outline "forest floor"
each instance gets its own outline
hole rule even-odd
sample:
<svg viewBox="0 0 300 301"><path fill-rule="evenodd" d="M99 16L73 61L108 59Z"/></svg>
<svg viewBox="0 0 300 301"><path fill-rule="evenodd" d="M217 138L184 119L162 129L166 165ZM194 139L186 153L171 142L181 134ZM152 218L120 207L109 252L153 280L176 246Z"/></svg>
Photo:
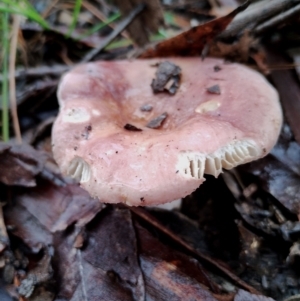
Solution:
<svg viewBox="0 0 300 301"><path fill-rule="evenodd" d="M0 81L2 92L0 99L2 141L0 145L0 301L38 301L146 300L261 301L300 301L300 67L300 0L265 0L242 3L237 0L163 1L108 1L100 0L52 1L48 0L16 1L1 0L0 5L2 55ZM217 178L206 176L206 181L193 193L185 198L172 210L155 207L130 207L123 204L105 204L93 198L72 179L62 175L53 158L51 143L51 129L59 110L56 92L61 76L76 65L99 60L110 60L171 57L176 56L217 57L229 63L237 62L261 72L278 91L284 114L284 123L277 143L270 154L261 159L224 172Z"/></svg>

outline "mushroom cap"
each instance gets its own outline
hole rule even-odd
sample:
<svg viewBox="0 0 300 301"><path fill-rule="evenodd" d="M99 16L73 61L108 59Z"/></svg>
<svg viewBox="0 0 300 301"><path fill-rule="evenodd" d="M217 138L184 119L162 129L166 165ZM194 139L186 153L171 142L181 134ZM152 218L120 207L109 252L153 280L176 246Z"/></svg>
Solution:
<svg viewBox="0 0 300 301"><path fill-rule="evenodd" d="M203 61L199 58L168 58L169 61L179 66L182 71L180 87L175 95L165 93L153 94L151 83L157 69L154 65L165 60L159 59L109 62L105 61L90 63L78 66L63 76L58 89L60 112L54 124L52 138L54 157L63 174L76 178L91 195L103 202L112 203L124 202L129 205L151 205L162 204L186 196L195 190L205 179L203 174L220 175L222 168L230 169L236 166L262 157L268 153L276 143L282 123L282 113L277 92L261 74L239 64L227 64L218 59L208 58ZM147 128L147 123L166 112L167 116L159 128ZM141 131L128 130L123 127L127 124L132 125ZM145 105L150 109L142 110ZM212 88L217 85L218 89Z"/></svg>

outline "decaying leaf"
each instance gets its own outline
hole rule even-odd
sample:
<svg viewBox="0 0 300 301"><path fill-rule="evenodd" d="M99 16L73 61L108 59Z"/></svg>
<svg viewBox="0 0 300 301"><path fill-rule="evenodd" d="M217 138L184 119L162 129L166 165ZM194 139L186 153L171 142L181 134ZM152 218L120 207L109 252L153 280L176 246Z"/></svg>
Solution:
<svg viewBox="0 0 300 301"><path fill-rule="evenodd" d="M140 58L149 58L158 57L196 55L200 55L207 44L211 41L227 27L227 26L238 13L246 9L249 3L248 1L243 4L227 15L223 17L216 19L204 24L194 27L189 30L169 39L157 44L157 45L152 48L147 49L144 53L141 54Z"/></svg>
<svg viewBox="0 0 300 301"><path fill-rule="evenodd" d="M235 204L235 208L240 214L243 220L253 227L262 231L267 234L275 237L278 231L278 224L272 221L273 214L268 211L269 210L264 210L256 204L253 203L255 202L245 202L247 201Z"/></svg>
<svg viewBox="0 0 300 301"><path fill-rule="evenodd" d="M75 223L80 227L81 227L88 223L103 207L103 204L89 196L87 192L82 189L75 184L71 184L64 187L57 187L46 181L41 181L37 188L19 194L16 199L17 203L25 207L34 217L38 219L41 224L46 227L47 231L53 232L65 230L70 224Z"/></svg>
<svg viewBox="0 0 300 301"><path fill-rule="evenodd" d="M43 153L36 150L30 146L25 144L21 145L11 145L0 142L0 182L1 182L7 185L16 185L21 186L32 187L36 185L35 176L41 172L46 161L47 156Z"/></svg>
<svg viewBox="0 0 300 301"><path fill-rule="evenodd" d="M277 143L273 149L271 153L276 159L285 165L292 171L296 174L300 176L300 145L294 140L293 135L290 128L286 123L283 127L281 134Z"/></svg>
<svg viewBox="0 0 300 301"><path fill-rule="evenodd" d="M5 217L6 225L10 230L9 232L15 236L20 238L29 248L33 253L38 253L44 246L52 244L52 234L40 223L38 219L31 214L26 208L20 204L15 204L12 206L6 206L4 211Z"/></svg>
<svg viewBox="0 0 300 301"><path fill-rule="evenodd" d="M296 174L283 164L270 155L258 161L251 163L247 168L251 173L257 176L260 180L264 188L279 201L279 202L293 213L300 215L300 176Z"/></svg>
<svg viewBox="0 0 300 301"><path fill-rule="evenodd" d="M18 293L26 298L28 298L32 296L34 291L36 287L48 281L52 278L53 274L53 270L51 264L52 255L53 251L50 247L45 253L43 257L37 264L26 276L21 282L19 287L18 288ZM52 298L53 296L55 294L52 294Z"/></svg>
<svg viewBox="0 0 300 301"><path fill-rule="evenodd" d="M291 131L288 125L284 125L278 142L272 151L272 154L260 160L244 166L242 169L247 171L258 177L264 189L268 191L272 195L285 207L293 213L299 215L300 211L300 165L299 161L300 157L300 145L295 141L293 139Z"/></svg>
<svg viewBox="0 0 300 301"><path fill-rule="evenodd" d="M105 210L94 220L87 230L87 235L88 239L85 248L79 249L73 247L74 237L74 233L68 236L64 235L57 235L55 245L57 252L55 257L56 267L61 278L57 298L73 301L92 300L91 299L116 301L123 300L125 301L144 300L145 289L143 277L138 262L136 240L135 232L132 224L130 212L127 210L117 209L112 211Z"/></svg>
<svg viewBox="0 0 300 301"><path fill-rule="evenodd" d="M178 301L183 300L190 301L194 300L213 301L218 301L208 289L210 283L201 266L197 261L171 249L161 243L146 230L136 223L140 254L139 255L141 267L144 276L146 287L146 298L150 300L162 301L167 300L171 300Z"/></svg>
<svg viewBox="0 0 300 301"><path fill-rule="evenodd" d="M52 233L64 230L69 226L74 223L80 228L87 224L104 206L99 200L93 199L83 190L75 184L69 184L65 186L59 187L50 182L44 180L40 180L39 185L31 190L18 191L18 195L8 205L4 207L4 215L7 226L11 229L10 232L24 241L30 248L32 252L36 253L40 251L43 246L52 244Z"/></svg>

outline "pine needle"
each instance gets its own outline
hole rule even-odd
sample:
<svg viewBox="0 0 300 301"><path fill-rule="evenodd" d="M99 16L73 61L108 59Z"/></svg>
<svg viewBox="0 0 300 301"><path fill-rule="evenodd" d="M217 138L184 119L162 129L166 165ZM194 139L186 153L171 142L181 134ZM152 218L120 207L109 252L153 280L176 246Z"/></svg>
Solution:
<svg viewBox="0 0 300 301"><path fill-rule="evenodd" d="M9 14L5 11L2 15L2 37L3 53L2 58L3 56L2 65L3 74L2 91L2 140L6 142L7 141L9 140L9 111L8 102L9 104L8 95L8 65L9 43Z"/></svg>

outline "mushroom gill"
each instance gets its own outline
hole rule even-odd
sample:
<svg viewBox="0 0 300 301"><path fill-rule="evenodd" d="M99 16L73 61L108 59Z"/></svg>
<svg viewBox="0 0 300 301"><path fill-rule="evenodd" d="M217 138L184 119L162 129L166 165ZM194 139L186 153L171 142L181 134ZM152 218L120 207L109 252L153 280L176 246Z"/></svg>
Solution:
<svg viewBox="0 0 300 301"><path fill-rule="evenodd" d="M180 152L178 160L177 169L183 174L194 178L201 179L204 177L204 174L208 174L212 175L216 177L222 172L222 168L229 169L241 164L246 163L255 159L259 157L261 154L256 146L253 141L247 140L237 141L226 145L220 149L212 153L208 154L204 154L188 151Z"/></svg>
<svg viewBox="0 0 300 301"><path fill-rule="evenodd" d="M80 157L76 157L72 159L68 168L67 175L75 179L81 183L88 182L90 178L91 174L90 166L89 165L85 160Z"/></svg>

